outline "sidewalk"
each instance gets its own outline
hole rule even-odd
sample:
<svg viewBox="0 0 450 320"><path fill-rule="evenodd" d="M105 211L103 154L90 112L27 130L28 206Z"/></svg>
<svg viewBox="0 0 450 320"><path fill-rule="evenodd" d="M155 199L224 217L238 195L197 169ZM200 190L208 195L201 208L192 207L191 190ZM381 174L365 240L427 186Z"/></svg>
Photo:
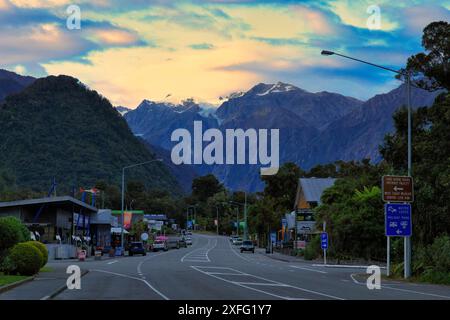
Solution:
<svg viewBox="0 0 450 320"><path fill-rule="evenodd" d="M284 254L277 252L269 253L269 254L265 252L265 248L258 248L254 251L257 253L262 254L272 259L291 263L300 262L307 262L313 265L319 265L323 266L323 259L306 260L302 257L292 256ZM347 267L365 267L374 264L379 266L384 269L387 265L383 262L371 262L359 260L349 261L342 261L339 263L333 259L328 259L326 267L342 267L340 268Z"/></svg>

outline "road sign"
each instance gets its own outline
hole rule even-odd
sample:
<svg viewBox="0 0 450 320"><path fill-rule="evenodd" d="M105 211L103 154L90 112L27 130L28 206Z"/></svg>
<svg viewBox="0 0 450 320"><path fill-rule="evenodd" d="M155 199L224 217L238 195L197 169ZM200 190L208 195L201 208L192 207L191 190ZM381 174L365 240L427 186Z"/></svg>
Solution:
<svg viewBox="0 0 450 320"><path fill-rule="evenodd" d="M414 198L413 191L413 181L412 177L406 176L382 176L382 187L383 201L388 202L413 202Z"/></svg>
<svg viewBox="0 0 450 320"><path fill-rule="evenodd" d="M271 240L271 242L274 243L276 242L276 234L277 233L273 232L270 234Z"/></svg>
<svg viewBox="0 0 450 320"><path fill-rule="evenodd" d="M315 221L297 221L297 233L300 234L308 234L312 233L315 227Z"/></svg>
<svg viewBox="0 0 450 320"><path fill-rule="evenodd" d="M321 233L321 248L323 249L327 249L328 247L328 234L326 232L322 232L324 233Z"/></svg>
<svg viewBox="0 0 450 320"><path fill-rule="evenodd" d="M402 204L390 203L385 205L385 230L386 236L411 236L412 232L411 213L411 204Z"/></svg>
<svg viewBox="0 0 450 320"><path fill-rule="evenodd" d="M142 241L147 241L149 237L147 233L142 233L141 236L140 235Z"/></svg>

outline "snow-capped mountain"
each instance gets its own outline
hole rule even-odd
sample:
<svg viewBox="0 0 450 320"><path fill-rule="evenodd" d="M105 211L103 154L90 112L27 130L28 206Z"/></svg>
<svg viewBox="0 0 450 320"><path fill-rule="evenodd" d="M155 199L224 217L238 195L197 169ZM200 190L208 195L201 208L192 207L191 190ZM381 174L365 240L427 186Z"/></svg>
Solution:
<svg viewBox="0 0 450 320"><path fill-rule="evenodd" d="M134 133L140 134L150 143L170 151L176 143L170 141L170 135L176 128L186 128L192 133L194 121L199 120L203 121L203 130L210 128L217 128L223 132L228 128L280 129L280 164L291 160L304 169L308 169L318 164L333 162L337 160L358 160L369 157L375 161L379 160L378 147L382 142L385 134L393 130L392 114L404 103L405 94L403 86L384 94L376 96L364 102L354 98L328 92L312 93L289 84L279 82L275 84L260 83L246 92L232 93L217 109L201 106L190 99L179 105L152 102L144 100L138 108L124 115ZM192 165L199 174L214 173L228 188L254 191L263 189L263 184L259 176L259 165ZM437 93L431 93L415 88L412 92L412 102L415 107L431 105Z"/></svg>
<svg viewBox="0 0 450 320"><path fill-rule="evenodd" d="M116 106L115 109L123 116L132 109L122 106Z"/></svg>

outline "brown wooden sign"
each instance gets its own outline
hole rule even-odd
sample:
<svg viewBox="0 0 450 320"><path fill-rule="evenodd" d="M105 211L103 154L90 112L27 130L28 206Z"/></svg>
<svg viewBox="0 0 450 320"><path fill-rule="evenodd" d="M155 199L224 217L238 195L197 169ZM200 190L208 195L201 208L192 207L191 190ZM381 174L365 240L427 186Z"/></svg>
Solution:
<svg viewBox="0 0 450 320"><path fill-rule="evenodd" d="M412 177L406 176L383 176L382 181L382 187L383 201L388 202L413 202L414 198L413 191L413 181Z"/></svg>

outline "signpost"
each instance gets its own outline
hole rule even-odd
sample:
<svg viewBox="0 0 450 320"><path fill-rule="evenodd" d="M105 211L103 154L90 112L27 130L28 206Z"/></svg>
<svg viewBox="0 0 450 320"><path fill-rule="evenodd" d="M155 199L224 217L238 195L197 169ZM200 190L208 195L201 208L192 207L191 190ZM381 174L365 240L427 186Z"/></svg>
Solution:
<svg viewBox="0 0 450 320"><path fill-rule="evenodd" d="M411 236L412 231L411 216L411 205L409 204L387 203L389 204L385 204L385 230L386 236Z"/></svg>
<svg viewBox="0 0 450 320"><path fill-rule="evenodd" d="M387 237L387 276L390 276L390 236L397 236L404 237L404 262L405 278L409 277L409 270L411 269L410 248L410 237L412 234L412 222L411 205L409 203L414 201L413 180L411 176L382 176L382 196L384 202L388 202L385 206L385 233Z"/></svg>
<svg viewBox="0 0 450 320"><path fill-rule="evenodd" d="M406 176L383 176L382 181L382 189L383 201L388 202L413 202L414 198L413 193L413 181L412 177Z"/></svg>
<svg viewBox="0 0 450 320"><path fill-rule="evenodd" d="M326 266L327 262L326 259L326 254L328 247L328 234L326 232L322 232L324 233L321 233L321 248L323 249L324 253L324 263Z"/></svg>

